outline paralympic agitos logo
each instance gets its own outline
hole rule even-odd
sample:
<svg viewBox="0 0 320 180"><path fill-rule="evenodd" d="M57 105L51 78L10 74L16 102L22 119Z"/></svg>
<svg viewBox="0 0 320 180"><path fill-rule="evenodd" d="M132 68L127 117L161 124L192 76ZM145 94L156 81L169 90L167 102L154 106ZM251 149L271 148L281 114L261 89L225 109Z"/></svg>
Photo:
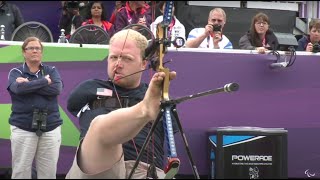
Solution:
<svg viewBox="0 0 320 180"><path fill-rule="evenodd" d="M306 169L304 173L308 176L306 177L313 177L317 174L313 173L311 173L308 168L307 171Z"/></svg>

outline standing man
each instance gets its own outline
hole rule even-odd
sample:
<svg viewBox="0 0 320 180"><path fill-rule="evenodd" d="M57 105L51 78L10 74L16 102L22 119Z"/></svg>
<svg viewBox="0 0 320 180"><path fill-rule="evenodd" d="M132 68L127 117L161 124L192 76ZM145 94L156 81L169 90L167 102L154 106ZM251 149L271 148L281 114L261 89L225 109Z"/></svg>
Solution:
<svg viewBox="0 0 320 180"><path fill-rule="evenodd" d="M201 48L220 49L233 49L232 43L230 41L223 33L223 29L226 22L226 14L224 10L220 8L215 8L210 11L208 18L208 24L203 28L196 28L191 30L189 34L187 39L186 46L188 48Z"/></svg>
<svg viewBox="0 0 320 180"><path fill-rule="evenodd" d="M9 81L7 90L9 91L12 102L12 112L9 119L11 134L12 168L12 179L31 179L31 169L33 160L35 159L38 179L55 179L61 141L61 126L63 122L60 116L57 96L62 92L62 83L61 78L56 68L42 63L43 46L40 40L35 37L29 37L24 42L22 46L22 51L25 61L21 66L11 69L8 76Z"/></svg>
<svg viewBox="0 0 320 180"><path fill-rule="evenodd" d="M11 41L12 35L12 34L17 27L24 23L24 20L19 8L14 4L9 3L6 1L0 1L0 25L4 25L5 27L5 40L10 41Z"/></svg>
<svg viewBox="0 0 320 180"><path fill-rule="evenodd" d="M85 20L87 4L78 2L79 1L61 1L62 7L62 13L59 22L59 26L60 32L62 28L63 29L65 30L65 34L68 39L70 39L71 35L76 31L76 29L80 27L81 25Z"/></svg>

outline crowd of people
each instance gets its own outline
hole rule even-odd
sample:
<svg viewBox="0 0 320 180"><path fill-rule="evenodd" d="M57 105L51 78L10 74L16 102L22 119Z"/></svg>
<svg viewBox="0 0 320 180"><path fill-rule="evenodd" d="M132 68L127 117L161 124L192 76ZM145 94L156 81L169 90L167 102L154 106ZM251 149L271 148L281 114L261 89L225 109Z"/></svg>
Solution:
<svg viewBox="0 0 320 180"><path fill-rule="evenodd" d="M106 15L106 9L102 1L61 1L61 5L62 13L59 22L59 29L64 29L67 40L69 39L78 27L90 24L97 25L107 32L110 38L115 33L125 28L130 25L136 24L149 29L156 38L157 25L163 21L163 15L154 18L154 13L152 7L155 4L145 1L115 1L114 9L109 20ZM177 37L182 37L185 41L185 47L190 48L228 49L232 49L235 47L227 36L224 32L224 27L227 22L227 15L222 8L214 8L209 12L207 24L203 27L197 27L193 29L187 34L185 27L177 18L173 10L173 17L168 29L168 36L173 40ZM238 42L238 49L255 50L259 53L264 53L270 50L279 50L279 44L273 31L271 21L266 13L259 12L252 18L251 25ZM20 25L24 23L24 19L19 9L16 5L4 1L0 1L0 24L5 26L5 39L10 40L13 31ZM295 48L298 51L314 52L314 47L319 45L320 39L320 19L313 19L309 24L309 33L304 35L298 40L299 46ZM162 14L164 13L164 1L160 1L157 6Z"/></svg>
<svg viewBox="0 0 320 180"><path fill-rule="evenodd" d="M142 74L137 72L146 69L148 63L145 52L148 46L148 39L136 30L123 28L131 24L139 24L149 28L156 36L156 26L163 21L163 14L153 21L150 6L143 1L116 2L117 6L112 15L111 21L106 19L104 4L99 1L78 3L73 5L62 1L63 11L60 22L60 28L64 28L69 36L79 27L88 24L94 24L101 27L111 35L107 66L108 79L90 79L79 84L70 94L67 101L67 110L80 120L80 132L79 143L72 167L66 177L71 178L128 178L150 128L159 113L160 105L162 84L165 74L160 72L155 73L148 84L141 81ZM32 163L35 159L38 178L56 178L57 165L61 140L61 126L63 122L60 116L57 99L63 88L63 82L57 67L47 65L42 62L42 54L45 47L37 37L27 37L22 46L23 64L9 71L7 89L12 101L12 112L9 119L11 134L12 166L12 178L31 178ZM186 40L185 47L192 48L232 49L233 45L223 32L224 27L227 21L227 16L223 8L214 8L209 12L207 24L202 28L192 29L187 37L184 25L173 15L168 34L170 38L181 37ZM257 50L258 53L264 53L271 49L277 49L279 44L275 35L270 27L271 21L265 13L258 13L253 17L250 29L239 40L240 49ZM164 128L161 122L155 130L153 143L149 145L152 150L143 155L133 178L165 178L164 165ZM310 34L299 40L298 50L312 52L315 43L320 42L320 21L315 19L310 22L309 28ZM0 1L0 10L14 14L10 20L4 22L1 14L0 23L6 22L7 31L13 30L24 21L18 8L4 1ZM160 13L164 13L165 2L159 2ZM175 79L176 73L171 71L169 79ZM175 121L173 131L178 132Z"/></svg>

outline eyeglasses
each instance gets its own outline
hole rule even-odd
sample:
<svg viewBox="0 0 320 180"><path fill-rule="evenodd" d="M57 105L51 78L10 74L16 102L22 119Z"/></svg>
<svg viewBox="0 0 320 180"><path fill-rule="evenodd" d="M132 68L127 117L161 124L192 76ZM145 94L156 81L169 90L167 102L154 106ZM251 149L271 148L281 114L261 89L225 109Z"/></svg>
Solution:
<svg viewBox="0 0 320 180"><path fill-rule="evenodd" d="M220 23L224 20L218 19L211 19L212 22L216 22Z"/></svg>
<svg viewBox="0 0 320 180"><path fill-rule="evenodd" d="M259 25L261 25L264 26L269 24L266 22L257 22L254 24Z"/></svg>
<svg viewBox="0 0 320 180"><path fill-rule="evenodd" d="M34 50L38 51L42 51L42 48L40 47L26 47L25 50L27 50L34 51Z"/></svg>

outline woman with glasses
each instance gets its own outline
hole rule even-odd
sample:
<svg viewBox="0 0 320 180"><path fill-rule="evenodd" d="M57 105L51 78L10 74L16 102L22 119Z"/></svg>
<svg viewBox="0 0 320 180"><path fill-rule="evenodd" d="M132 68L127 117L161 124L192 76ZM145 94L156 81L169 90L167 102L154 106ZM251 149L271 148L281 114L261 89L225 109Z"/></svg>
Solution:
<svg viewBox="0 0 320 180"><path fill-rule="evenodd" d="M22 54L24 58L24 63L14 68L9 71L7 90L11 97L12 105L9 121L11 133L10 140L11 140L12 170L12 174L11 179L31 179L32 166L34 160L37 172L37 179L56 179L57 167L61 143L61 126L63 122L59 112L58 97L62 93L63 86L61 77L56 67L48 65L42 62L43 52L43 46L41 41L35 37L29 37L23 42L22 49Z"/></svg>
<svg viewBox="0 0 320 180"><path fill-rule="evenodd" d="M274 50L278 49L279 44L277 39L275 35L271 29L270 31L270 22L269 18L266 14L262 13L258 13L253 17L250 30L243 36L240 38L239 43L240 49L253 50L257 50L259 54L263 54L268 50Z"/></svg>

